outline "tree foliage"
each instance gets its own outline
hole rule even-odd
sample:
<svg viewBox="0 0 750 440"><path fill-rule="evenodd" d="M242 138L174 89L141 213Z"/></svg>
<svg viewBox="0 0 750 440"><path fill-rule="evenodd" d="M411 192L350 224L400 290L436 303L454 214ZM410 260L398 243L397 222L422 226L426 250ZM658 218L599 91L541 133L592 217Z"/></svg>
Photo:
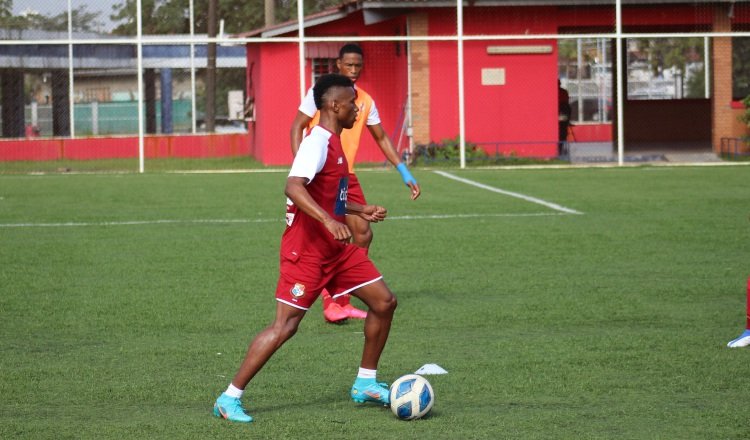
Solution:
<svg viewBox="0 0 750 440"><path fill-rule="evenodd" d="M190 32L189 25L189 12L186 0L142 0L143 20L143 34L186 34ZM225 33L232 34L239 33L263 27L265 22L264 11L264 0L217 0L217 16L219 20L224 19ZM110 19L119 25L112 32L121 35L134 35L136 31L136 0L127 0L123 3L115 6ZM208 0L194 0L194 7L195 33L207 33ZM275 16L276 22L282 22L295 18L297 14L296 0L276 0ZM305 3L305 10L307 14L341 4L343 0L313 0Z"/></svg>
<svg viewBox="0 0 750 440"><path fill-rule="evenodd" d="M636 40L641 53L645 55L652 71L655 76L659 76L662 71L674 67L679 69L683 72L687 71L685 66L691 62L702 61L703 57L703 43L704 41L702 37L690 37L688 38L662 38L638 39Z"/></svg>
<svg viewBox="0 0 750 440"><path fill-rule="evenodd" d="M143 34L190 34L190 12L185 1L175 0L142 0L142 20ZM262 1L222 0L217 0L217 15L220 19L225 17L225 32L230 33L238 33L262 26L264 19L264 7ZM114 34L125 35L136 35L136 0L128 0L123 3L113 7L114 11L110 17L113 22L120 23L113 31ZM208 0L195 0L194 7L195 33L207 33L207 22Z"/></svg>
<svg viewBox="0 0 750 440"><path fill-rule="evenodd" d="M12 14L13 0L0 0L0 19L5 19L12 16Z"/></svg>
<svg viewBox="0 0 750 440"><path fill-rule="evenodd" d="M68 30L68 13L67 11L54 15L44 15L32 12L14 16L12 11L13 5L13 0L0 0L0 27L11 29L37 29L47 31L51 31L64 32ZM92 32L98 30L102 25L99 12L90 12L85 4L71 10L72 27L73 31L88 32Z"/></svg>
<svg viewBox="0 0 750 440"><path fill-rule="evenodd" d="M686 38L643 38L635 40L638 48L638 55L647 62L654 77L661 77L664 71L677 68L687 80L687 90L686 97L703 97L705 86L705 65L688 73L691 66L704 64L704 37L688 37Z"/></svg>

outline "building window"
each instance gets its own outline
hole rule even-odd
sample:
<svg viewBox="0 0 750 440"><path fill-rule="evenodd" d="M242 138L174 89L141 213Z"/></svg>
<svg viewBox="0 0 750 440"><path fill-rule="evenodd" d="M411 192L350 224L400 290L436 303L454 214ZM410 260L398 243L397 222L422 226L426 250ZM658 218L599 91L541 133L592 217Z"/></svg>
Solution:
<svg viewBox="0 0 750 440"><path fill-rule="evenodd" d="M326 74L333 73L337 73L336 64L336 58L312 58L312 85L322 76Z"/></svg>
<svg viewBox="0 0 750 440"><path fill-rule="evenodd" d="M732 43L733 91L733 100L742 100L750 95L750 38L744 37L737 37L732 39Z"/></svg>
<svg viewBox="0 0 750 440"><path fill-rule="evenodd" d="M677 99L698 98L708 98L706 86L705 39L701 37L687 37L683 38L655 38L627 39L627 98L633 100Z"/></svg>
<svg viewBox="0 0 750 440"><path fill-rule="evenodd" d="M568 91L572 113L570 119L573 124L588 123L610 123L612 115L612 51L609 39L572 39L560 40L558 44L559 76L562 88Z"/></svg>

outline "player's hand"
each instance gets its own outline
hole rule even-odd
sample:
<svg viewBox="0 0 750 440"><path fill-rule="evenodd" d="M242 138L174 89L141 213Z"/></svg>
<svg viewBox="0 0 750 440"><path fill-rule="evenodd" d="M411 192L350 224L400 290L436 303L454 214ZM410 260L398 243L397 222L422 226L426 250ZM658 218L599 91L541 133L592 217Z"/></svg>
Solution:
<svg viewBox="0 0 750 440"><path fill-rule="evenodd" d="M370 222L376 223L385 220L387 215L387 211L384 207L376 205L364 205L362 212L358 214L362 218Z"/></svg>
<svg viewBox="0 0 750 440"><path fill-rule="evenodd" d="M415 200L420 196L421 192L419 185L415 182L410 182L406 184L409 188L411 192L411 200Z"/></svg>
<svg viewBox="0 0 750 440"><path fill-rule="evenodd" d="M416 180L412 175L406 165L403 162L396 165L396 170L399 172L404 183L411 191L411 199L416 200L421 193L419 186Z"/></svg>
<svg viewBox="0 0 750 440"><path fill-rule="evenodd" d="M329 218L323 222L324 225L329 231L337 241L345 242L349 242L351 240L352 234L348 226L335 220L331 218Z"/></svg>

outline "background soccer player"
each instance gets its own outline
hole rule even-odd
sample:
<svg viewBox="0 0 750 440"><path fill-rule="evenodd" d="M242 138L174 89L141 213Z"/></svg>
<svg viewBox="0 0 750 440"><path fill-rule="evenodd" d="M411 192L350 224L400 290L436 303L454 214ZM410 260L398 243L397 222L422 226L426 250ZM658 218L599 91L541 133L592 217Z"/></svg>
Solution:
<svg viewBox="0 0 750 440"><path fill-rule="evenodd" d="M343 75L324 75L314 86L314 100L321 113L320 122L304 140L294 161L286 183L287 207L287 227L282 237L280 253L280 274L276 290L277 307L274 321L254 338L240 367L227 389L215 402L213 411L216 416L238 422L250 422L254 419L245 412L240 400L248 383L283 344L295 334L302 318L324 287L335 296L351 293L361 299L369 308L364 327L365 340L359 371L350 392L351 399L360 403L370 401L382 404L389 404L389 391L376 378L378 362L388 337L397 301L363 248L350 244L352 234L345 222L346 214L355 215L367 222L376 222L385 219L386 210L381 206L357 204L347 201L348 163L341 146L339 135L342 129L353 125L358 113L353 83Z"/></svg>
<svg viewBox="0 0 750 440"><path fill-rule="evenodd" d="M359 112L357 120L351 128L343 130L341 137L342 146L349 164L349 200L365 206L366 200L354 170L355 159L363 129L366 126L388 161L395 166L410 191L412 200L418 199L420 192L420 187L404 163L402 163L389 138L382 127L375 102L371 96L361 88L356 87L356 102ZM313 91L310 89L301 104L291 129L291 149L295 156L306 131L317 124L319 116L313 97ZM348 294L333 300L327 292L323 292L323 307L325 320L329 322L340 322L349 318L364 319L367 313L352 306ZM339 73L349 78L354 84L359 78L363 68L363 52L360 46L353 44L346 44L340 50L336 63ZM347 216L346 221L353 234L353 244L368 250L373 237L369 222L357 216Z"/></svg>

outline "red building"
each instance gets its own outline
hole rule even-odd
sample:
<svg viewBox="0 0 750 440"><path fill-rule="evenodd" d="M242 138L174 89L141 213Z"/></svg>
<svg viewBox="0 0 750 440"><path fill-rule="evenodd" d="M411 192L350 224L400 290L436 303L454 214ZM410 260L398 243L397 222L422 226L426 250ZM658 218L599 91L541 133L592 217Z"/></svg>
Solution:
<svg viewBox="0 0 750 440"><path fill-rule="evenodd" d="M580 142L612 142L616 137L616 100L615 11L614 1L476 1L463 8L464 94L466 140L493 152L541 157L555 157L558 125L557 92L559 38L532 39L533 35L603 35L610 49L610 74L603 75L611 92L604 119L574 126L575 139ZM456 2L406 0L356 1L305 18L305 37L337 37L338 42L305 42L305 88L309 87L317 74L326 72L345 38L364 38L365 66L359 85L375 97L384 127L396 143L406 142L400 133L411 133L413 144L425 144L459 136L459 104L457 24ZM736 117L739 111L732 98L731 37L712 37L711 98L686 100L628 101L624 103L625 140L634 144L641 141L688 143L703 142L717 151L722 137L737 137L743 130ZM294 42L248 43L249 95L255 98L254 155L265 164L290 164L289 129L300 100L298 46ZM622 29L623 34L729 32L750 24L750 6L726 1L709 3L623 0ZM297 37L297 21L248 32L243 37ZM384 160L372 139L365 134L357 161L375 162ZM405 37L425 37L410 41L367 41L368 37ZM519 38L485 39L482 35L507 35ZM412 121L408 131L402 129L404 120Z"/></svg>

